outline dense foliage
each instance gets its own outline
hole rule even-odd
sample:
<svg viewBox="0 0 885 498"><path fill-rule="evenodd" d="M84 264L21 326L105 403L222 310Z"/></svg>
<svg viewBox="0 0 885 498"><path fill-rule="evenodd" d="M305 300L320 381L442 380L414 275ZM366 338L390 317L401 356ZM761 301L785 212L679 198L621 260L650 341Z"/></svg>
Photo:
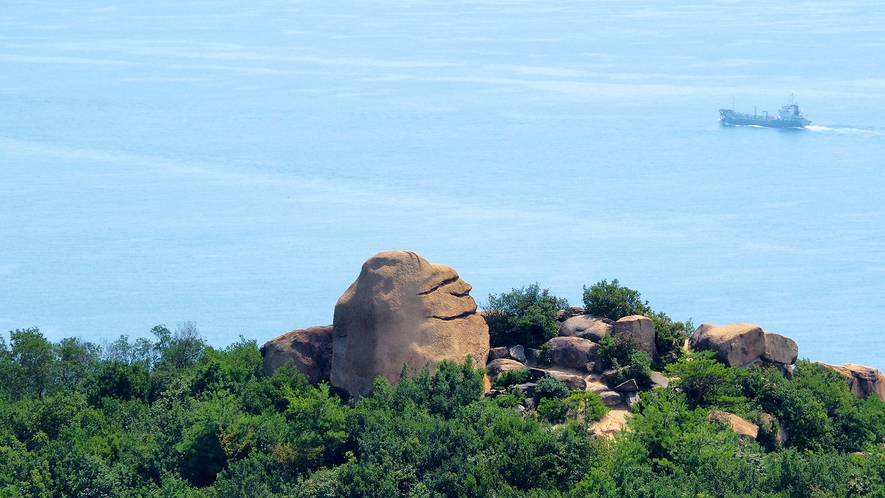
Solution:
<svg viewBox="0 0 885 498"><path fill-rule="evenodd" d="M514 287L510 293L489 294L485 317L489 329L491 347L521 344L528 347L536 347L556 336L559 329L558 315L561 310L569 307L567 300L550 295L548 289L542 289L536 283L516 290Z"/></svg>
<svg viewBox="0 0 885 498"><path fill-rule="evenodd" d="M694 331L694 327L690 319L684 322L675 322L666 313L653 311L648 302L642 300L641 295L638 291L620 285L618 279L614 279L611 283L604 279L589 287L584 286L583 301L585 308L585 313L617 321L621 318L633 315L642 315L651 319L655 328L656 349L660 356L659 361L664 365L675 362L681 355L685 341ZM622 344L616 346L623 350L628 350L629 346Z"/></svg>
<svg viewBox="0 0 885 498"><path fill-rule="evenodd" d="M628 430L611 439L592 437L587 424L606 412L594 393L570 392L560 383L542 379L535 394L538 408L523 415L512 408L524 398L517 388L498 398L483 397L482 371L469 364L440 363L434 373L424 370L393 385L378 378L373 396L345 402L323 385L311 386L291 365L264 377L256 342L244 339L221 350L205 345L192 325L186 324L173 333L163 326L153 329L154 339L121 340L99 346L71 338L51 343L36 328L14 331L0 343L0 496L340 497L441 496L763 497L850 496L885 496L885 404L875 398L859 400L849 393L843 378L817 365L800 361L790 381L774 369L729 369L706 354L692 355L667 367L678 378L673 388L642 391ZM708 409L732 411L760 425L758 442L741 438L724 425L708 420ZM784 443L776 438L779 425L790 435Z"/></svg>

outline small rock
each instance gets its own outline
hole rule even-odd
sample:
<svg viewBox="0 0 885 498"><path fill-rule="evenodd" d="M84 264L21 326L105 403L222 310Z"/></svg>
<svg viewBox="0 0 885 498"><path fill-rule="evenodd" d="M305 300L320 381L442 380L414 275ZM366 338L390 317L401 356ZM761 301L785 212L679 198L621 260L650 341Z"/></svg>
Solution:
<svg viewBox="0 0 885 498"><path fill-rule="evenodd" d="M621 367L617 369L610 369L602 372L601 379L603 383L610 385L616 380L622 376L627 369L627 367Z"/></svg>
<svg viewBox="0 0 885 498"><path fill-rule="evenodd" d="M665 388L669 386L669 379L660 372L652 371L651 376L651 380L652 388L656 388L658 387Z"/></svg>
<svg viewBox="0 0 885 498"><path fill-rule="evenodd" d="M576 375L553 371L548 372L548 376L556 379L564 383L571 390L578 390L582 391L586 390L587 382L581 377Z"/></svg>
<svg viewBox="0 0 885 498"><path fill-rule="evenodd" d="M507 358L509 354L508 348L505 345L500 347L490 348L488 356L488 361L490 362L497 359L502 358Z"/></svg>
<svg viewBox="0 0 885 498"><path fill-rule="evenodd" d="M631 412L633 411L633 408L635 404L639 401L639 393L635 392L631 392L626 395L626 401L627 405Z"/></svg>
<svg viewBox="0 0 885 498"><path fill-rule="evenodd" d="M716 354L716 359L724 363L728 366L739 367L749 364L761 356L765 351L765 334L759 326L748 324L733 324L719 327L708 324L702 324L689 340L690 347L694 350L713 350Z"/></svg>
<svg viewBox="0 0 885 498"><path fill-rule="evenodd" d="M611 407L619 405L622 403L622 396L618 392L610 391L604 391L599 394L602 399L602 403L607 407Z"/></svg>
<svg viewBox="0 0 885 498"><path fill-rule="evenodd" d="M613 388L613 390L624 393L630 393L639 391L639 387L635 379L630 379L625 381Z"/></svg>
<svg viewBox="0 0 885 498"><path fill-rule="evenodd" d="M520 405L517 405L513 407L513 410L520 414L520 415L524 415L526 411L526 409L524 406Z"/></svg>
<svg viewBox="0 0 885 498"><path fill-rule="evenodd" d="M517 345L509 348L509 356L514 360L524 363L526 362L526 356L523 345Z"/></svg>
<svg viewBox="0 0 885 498"><path fill-rule="evenodd" d="M527 411L528 410L535 409L536 405L533 397L529 396L524 400L523 405Z"/></svg>
<svg viewBox="0 0 885 498"><path fill-rule="evenodd" d="M486 371L490 376L494 377L505 371L516 370L521 370L526 368L525 365L514 360L504 358L500 358L486 364Z"/></svg>

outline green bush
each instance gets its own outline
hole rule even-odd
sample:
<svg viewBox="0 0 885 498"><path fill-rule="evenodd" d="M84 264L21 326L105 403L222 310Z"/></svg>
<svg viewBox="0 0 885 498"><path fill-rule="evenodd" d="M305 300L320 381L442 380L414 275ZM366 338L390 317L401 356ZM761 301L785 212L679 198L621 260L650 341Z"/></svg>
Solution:
<svg viewBox="0 0 885 498"><path fill-rule="evenodd" d="M568 408L561 400L549 398L542 398L539 403L537 409L539 417L553 424L565 422L568 411Z"/></svg>
<svg viewBox="0 0 885 498"><path fill-rule="evenodd" d="M597 360L600 362L603 369L619 368L628 365L632 356L638 349L635 342L626 337L615 337L607 335L598 341L599 347L597 351Z"/></svg>
<svg viewBox="0 0 885 498"><path fill-rule="evenodd" d="M633 315L647 315L651 311L647 302L643 302L639 292L620 285L616 278L610 284L604 279L588 288L584 286L583 298L585 313L614 320Z"/></svg>
<svg viewBox="0 0 885 498"><path fill-rule="evenodd" d="M529 347L536 347L557 335L559 327L558 311L569 306L567 300L550 295L548 289L540 289L538 283L498 295L490 294L486 306L487 312L484 316L489 327L491 347L519 344Z"/></svg>
<svg viewBox="0 0 885 498"><path fill-rule="evenodd" d="M503 371L494 378L493 386L498 389L504 389L513 385L528 382L530 376L530 372L528 368L523 369Z"/></svg>
<svg viewBox="0 0 885 498"><path fill-rule="evenodd" d="M541 400L546 399L544 398L559 400L563 399L569 396L571 392L567 385L561 381L552 377L543 377L537 381L534 395L536 399Z"/></svg>
<svg viewBox="0 0 885 498"><path fill-rule="evenodd" d="M597 421L603 418L609 410L606 406L602 404L602 399L598 394L591 392L575 392L563 401L563 405L567 408L568 418L577 419L582 416L586 422Z"/></svg>

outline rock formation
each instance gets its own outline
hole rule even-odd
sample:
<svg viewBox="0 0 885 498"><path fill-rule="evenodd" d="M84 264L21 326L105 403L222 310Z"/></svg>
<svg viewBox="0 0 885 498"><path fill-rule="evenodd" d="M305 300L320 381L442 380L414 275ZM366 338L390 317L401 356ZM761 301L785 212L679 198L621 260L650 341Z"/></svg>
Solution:
<svg viewBox="0 0 885 498"><path fill-rule="evenodd" d="M723 326L717 326L709 324L702 324L696 331L689 340L689 346L695 350L710 350L716 352L716 358L729 366L738 367L746 367L752 365L777 367L785 377L792 378L791 364L795 363L798 357L798 345L790 338L779 334L763 331L760 327L750 324L734 324Z"/></svg>
<svg viewBox="0 0 885 498"><path fill-rule="evenodd" d="M578 337L596 342L598 342L604 337L611 334L613 327L613 321L606 318L597 317L590 315L578 315L569 318L560 324L559 332L558 336L573 337Z"/></svg>
<svg viewBox="0 0 885 498"><path fill-rule="evenodd" d="M875 393L881 400L885 400L885 378L881 372L874 368L853 364L846 364L839 366L818 362L818 364L835 371L846 377L847 384L851 392L858 398L865 399L871 394Z"/></svg>
<svg viewBox="0 0 885 498"><path fill-rule="evenodd" d="M489 347L488 328L484 319L476 313L476 302L468 295L471 288L451 267L429 263L416 253L404 251L390 251L377 254L364 263L359 276L340 298L335 306L331 384L353 395L365 396L372 392L375 377L381 375L393 382L397 382L404 363L412 373L428 363L433 367L441 360L461 362L471 355L475 365L485 365Z"/></svg>
<svg viewBox="0 0 885 498"><path fill-rule="evenodd" d="M615 322L613 326L612 335L617 338L620 337L627 338L635 342L639 349L645 351L653 358L657 358L655 329L652 320L647 317L640 315L632 315L620 319Z"/></svg>
<svg viewBox="0 0 885 498"><path fill-rule="evenodd" d="M306 376L309 382L315 385L323 381L329 382L332 360L332 325L295 330L274 338L263 345L260 349L263 359L263 370L266 375L272 375L273 371L282 366L291 359L299 371Z"/></svg>
<svg viewBox="0 0 885 498"><path fill-rule="evenodd" d="M589 340L576 337L555 337L546 343L549 347L549 355L553 365L564 368L574 370L585 371L587 364L596 360L597 352L599 345Z"/></svg>
<svg viewBox="0 0 885 498"><path fill-rule="evenodd" d="M727 365L739 367L754 362L765 352L765 334L759 326L748 324L734 324L723 326L717 326L703 323L692 336L689 341L690 347L695 350L713 350L716 354L716 358Z"/></svg>
<svg viewBox="0 0 885 498"><path fill-rule="evenodd" d="M758 426L738 416L731 413L718 410L710 410L707 420L716 421L727 424L731 427L733 431L740 435L749 437L754 440L757 438L759 430Z"/></svg>

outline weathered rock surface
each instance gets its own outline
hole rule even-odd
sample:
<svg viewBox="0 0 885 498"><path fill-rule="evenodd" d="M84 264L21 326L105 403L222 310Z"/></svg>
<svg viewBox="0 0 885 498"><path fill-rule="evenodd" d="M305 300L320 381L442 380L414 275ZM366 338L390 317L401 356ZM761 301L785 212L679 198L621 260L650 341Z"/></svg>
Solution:
<svg viewBox="0 0 885 498"><path fill-rule="evenodd" d="M546 371L546 375L562 382L571 390L579 390L583 391L586 390L587 384L583 378L579 376L562 372L554 371Z"/></svg>
<svg viewBox="0 0 885 498"><path fill-rule="evenodd" d="M593 315L578 315L569 318L560 324L559 332L559 336L570 337L578 337L597 342L607 335L611 335L614 322L606 318L591 316Z"/></svg>
<svg viewBox="0 0 885 498"><path fill-rule="evenodd" d="M797 343L788 337L779 334L768 332L764 332L764 351L761 356L762 360L785 365L790 365L795 363L798 357L798 347Z"/></svg>
<svg viewBox="0 0 885 498"><path fill-rule="evenodd" d="M510 347L508 351L510 358L523 363L526 362L525 348L521 345L517 345Z"/></svg>
<svg viewBox="0 0 885 498"><path fill-rule="evenodd" d="M332 361L332 345L333 327L328 325L290 331L267 342L260 349L263 359L263 368L265 375L272 375L273 371L282 366L290 360L299 371L306 376L309 382L315 385L323 381L329 381Z"/></svg>
<svg viewBox="0 0 885 498"><path fill-rule="evenodd" d="M665 388L669 386L669 379L660 372L652 371L650 378L651 382L651 387L654 388L660 387Z"/></svg>
<svg viewBox="0 0 885 498"><path fill-rule="evenodd" d="M759 326L748 324L734 324L723 326L718 326L702 324L689 340L690 347L695 350L713 350L716 354L716 358L729 366L741 367L759 358L765 351L765 334Z"/></svg>
<svg viewBox="0 0 885 498"><path fill-rule="evenodd" d="M490 348L487 358L489 362L501 358L509 358L509 349L505 346L500 347Z"/></svg>
<svg viewBox="0 0 885 498"><path fill-rule="evenodd" d="M631 393L639 391L639 387L635 379L629 379L614 387L613 390L618 392L625 393Z"/></svg>
<svg viewBox="0 0 885 498"><path fill-rule="evenodd" d="M740 435L747 436L755 440L758 435L759 427L756 425L736 415L726 412L718 410L710 410L707 420L716 421L729 424L733 431Z"/></svg>
<svg viewBox="0 0 885 498"><path fill-rule="evenodd" d="M555 337L546 343L550 347L549 351L550 357L554 365L564 368L584 371L586 367L587 363L595 360L599 345L589 340L576 337Z"/></svg>
<svg viewBox="0 0 885 498"><path fill-rule="evenodd" d="M527 367L523 364L512 359L500 358L489 362L486 366L486 371L490 376L494 377L505 371L516 370L522 370Z"/></svg>
<svg viewBox="0 0 885 498"><path fill-rule="evenodd" d="M393 383L397 382L404 363L413 372L429 363L432 369L441 360L461 362L471 355L475 365L485 365L489 349L489 334L485 320L476 313L476 302L468 295L471 288L451 267L429 263L416 253L404 251L389 251L377 254L364 263L359 276L340 298L335 306L331 379L331 384L353 395L363 396L371 393L375 376L381 375Z"/></svg>
<svg viewBox="0 0 885 498"><path fill-rule="evenodd" d="M610 390L610 388L605 384L601 382L594 381L587 382L586 391L593 392L598 394L602 392Z"/></svg>
<svg viewBox="0 0 885 498"><path fill-rule="evenodd" d="M655 343L655 331L653 321L647 317L639 315L631 315L618 320L613 324L612 335L617 338L621 337L630 339L635 342L640 349L647 352L653 359L658 356Z"/></svg>
<svg viewBox="0 0 885 498"><path fill-rule="evenodd" d="M874 368L853 364L846 364L839 366L818 362L818 364L835 371L846 377L847 384L851 392L858 398L865 399L872 394L876 394L880 400L885 400L885 378L881 372Z"/></svg>
<svg viewBox="0 0 885 498"><path fill-rule="evenodd" d="M611 407L621 404L623 400L621 394L614 391L609 390L598 393L602 399L602 403L606 406Z"/></svg>

